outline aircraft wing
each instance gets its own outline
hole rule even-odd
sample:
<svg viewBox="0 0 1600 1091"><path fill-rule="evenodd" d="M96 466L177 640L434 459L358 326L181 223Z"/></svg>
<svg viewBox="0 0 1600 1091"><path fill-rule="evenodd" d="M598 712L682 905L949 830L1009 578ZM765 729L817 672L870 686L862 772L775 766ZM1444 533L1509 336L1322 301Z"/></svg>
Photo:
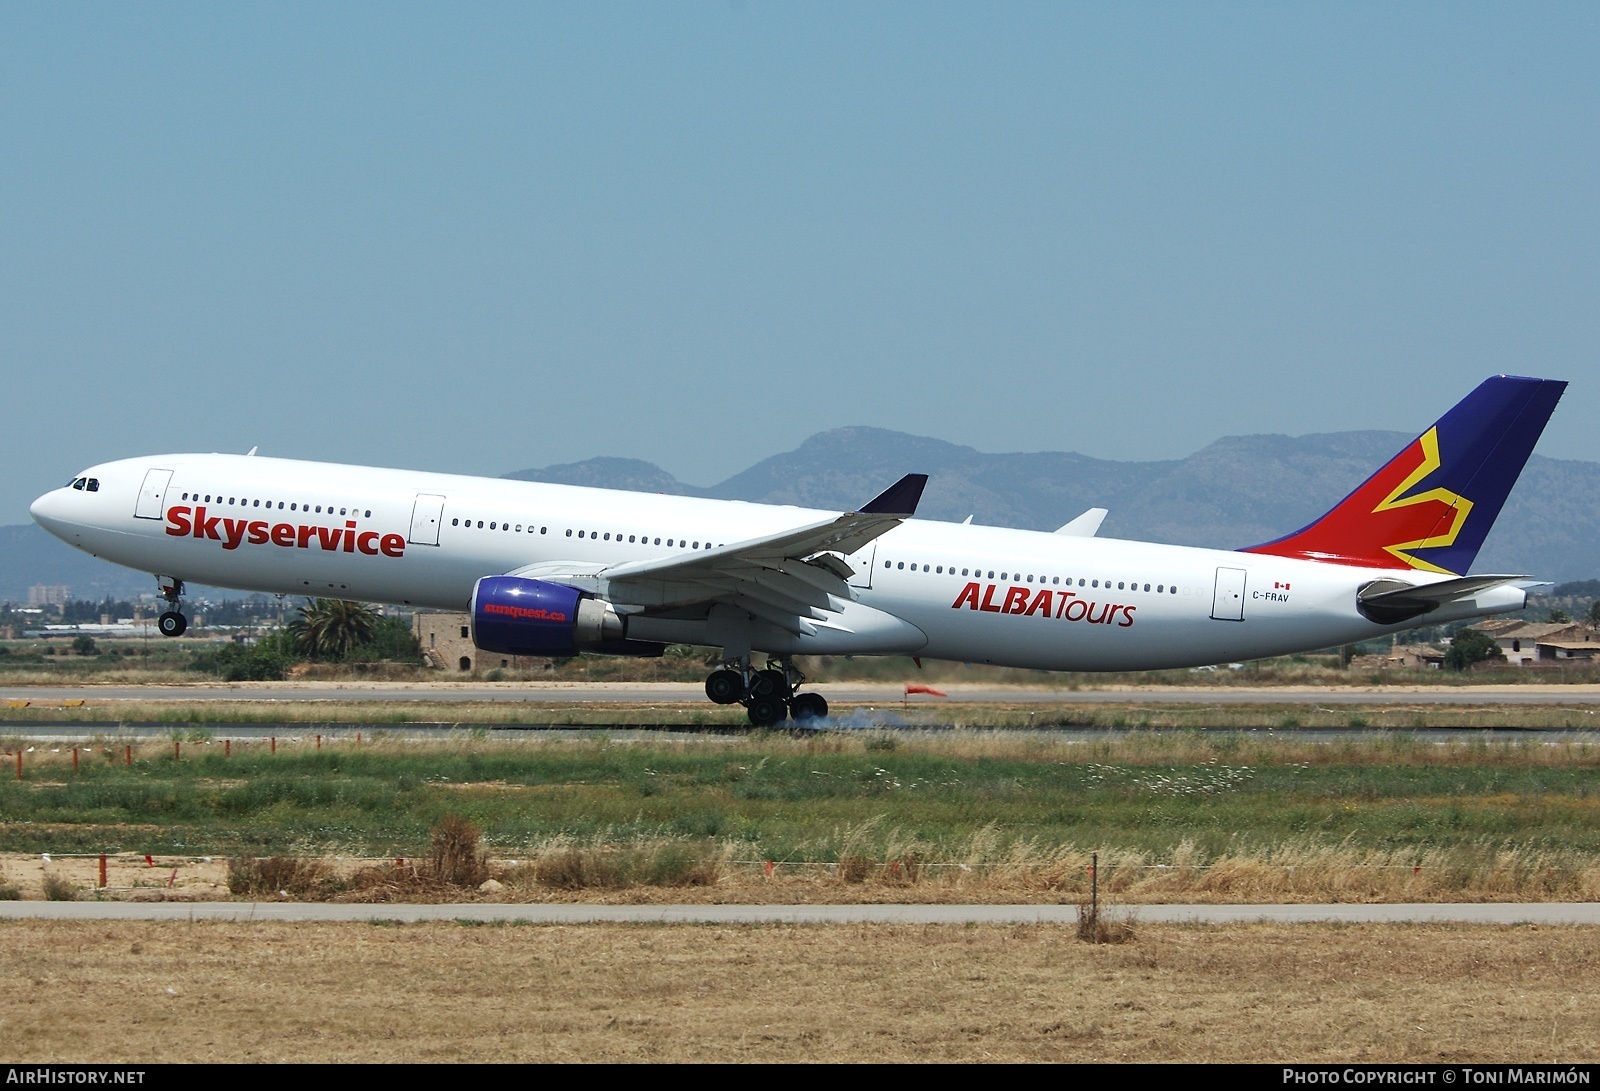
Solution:
<svg viewBox="0 0 1600 1091"><path fill-rule="evenodd" d="M840 555L855 552L914 513L928 476L911 473L857 510L832 519L706 550L606 567L593 574L593 590L616 604L640 607L647 611L705 603L726 603L795 633L812 631L807 621L826 623L851 598L845 582L855 573Z"/></svg>

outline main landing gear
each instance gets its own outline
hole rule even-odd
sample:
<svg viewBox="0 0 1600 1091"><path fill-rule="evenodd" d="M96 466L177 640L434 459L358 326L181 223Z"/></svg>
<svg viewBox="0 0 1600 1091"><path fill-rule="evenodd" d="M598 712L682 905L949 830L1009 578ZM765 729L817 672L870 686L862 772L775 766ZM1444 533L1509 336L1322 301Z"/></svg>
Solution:
<svg viewBox="0 0 1600 1091"><path fill-rule="evenodd" d="M774 726L790 718L803 726L826 718L829 709L826 700L816 692L794 693L805 679L789 658L770 660L764 669L752 670L747 660L731 660L708 677L705 686L707 696L717 704L744 704L751 724L760 727Z"/></svg>
<svg viewBox="0 0 1600 1091"><path fill-rule="evenodd" d="M183 581L171 577L157 576L158 592L170 607L157 618L157 626L162 635L168 637L181 636L187 629L187 619L181 611L181 599L185 589Z"/></svg>

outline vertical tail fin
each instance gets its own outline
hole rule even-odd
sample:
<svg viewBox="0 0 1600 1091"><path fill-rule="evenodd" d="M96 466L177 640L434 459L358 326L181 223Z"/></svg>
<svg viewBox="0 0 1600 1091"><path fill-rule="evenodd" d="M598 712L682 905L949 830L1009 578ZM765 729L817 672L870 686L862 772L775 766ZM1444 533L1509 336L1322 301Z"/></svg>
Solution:
<svg viewBox="0 0 1600 1091"><path fill-rule="evenodd" d="M1288 536L1241 551L1370 567L1412 569L1455 575L1467 572L1567 384L1561 381L1498 375L1485 381L1333 509L1308 526Z"/></svg>

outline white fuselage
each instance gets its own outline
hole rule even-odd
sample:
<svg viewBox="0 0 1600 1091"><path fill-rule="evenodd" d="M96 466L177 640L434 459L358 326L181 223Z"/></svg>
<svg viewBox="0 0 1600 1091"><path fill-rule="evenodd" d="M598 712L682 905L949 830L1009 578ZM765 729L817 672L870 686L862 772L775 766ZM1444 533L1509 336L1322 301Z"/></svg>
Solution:
<svg viewBox="0 0 1600 1091"><path fill-rule="evenodd" d="M613 565L727 545L830 518L836 513L791 507L247 456L182 454L119 460L84 471L99 490L57 489L35 502L33 516L50 532L88 553L159 576L246 590L465 611L478 578L553 562L594 572ZM1407 627L1375 625L1356 610L1357 589L1378 577L1424 584L1442 577L1225 551L910 519L849 557L851 609L905 623L880 630L877 638L827 630L803 635L758 625L754 647L768 653L891 653L1059 670L1129 670L1228 662L1354 642ZM718 645L703 616L630 618L630 638ZM1429 624L1523 607L1523 591L1504 586L1418 619Z"/></svg>

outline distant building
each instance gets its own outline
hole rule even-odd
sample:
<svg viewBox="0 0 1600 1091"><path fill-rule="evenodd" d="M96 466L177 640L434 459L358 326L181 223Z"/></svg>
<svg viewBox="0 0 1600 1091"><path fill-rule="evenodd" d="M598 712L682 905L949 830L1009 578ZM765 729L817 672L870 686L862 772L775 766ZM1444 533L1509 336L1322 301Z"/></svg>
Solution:
<svg viewBox="0 0 1600 1091"><path fill-rule="evenodd" d="M1386 654L1360 656L1352 659L1350 666L1355 669L1441 669L1446 652L1428 645L1396 645Z"/></svg>
<svg viewBox="0 0 1600 1091"><path fill-rule="evenodd" d="M1489 635L1501 649L1510 664L1518 666L1561 666L1574 661L1591 662L1600 650L1600 632L1593 625L1583 622L1528 622L1496 618L1470 627Z"/></svg>
<svg viewBox="0 0 1600 1091"><path fill-rule="evenodd" d="M472 644L470 633L470 615L463 613L417 611L412 614L412 628L427 665L434 668L455 671L468 671L498 667L525 668L535 664L544 665L549 663L548 659L510 656L482 651Z"/></svg>
<svg viewBox="0 0 1600 1091"><path fill-rule="evenodd" d="M58 606L65 605L69 600L69 588L65 585L34 585L28 589L28 603L29 607Z"/></svg>

